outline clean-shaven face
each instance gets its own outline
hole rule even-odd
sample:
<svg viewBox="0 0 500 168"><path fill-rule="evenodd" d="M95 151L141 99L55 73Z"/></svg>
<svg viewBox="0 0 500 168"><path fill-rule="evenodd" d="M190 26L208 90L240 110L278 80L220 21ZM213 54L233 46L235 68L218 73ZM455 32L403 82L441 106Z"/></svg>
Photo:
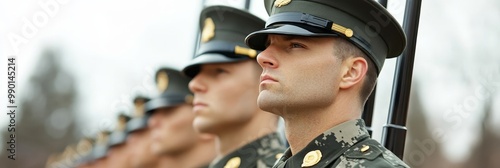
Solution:
<svg viewBox="0 0 500 168"><path fill-rule="evenodd" d="M340 72L342 61L334 55L334 42L332 37L305 37L297 36L269 35L267 48L257 56L257 60L259 64L263 69L260 85L260 93L258 99L258 105L262 110L267 111L281 115L289 109L299 110L303 109L320 108L326 107L334 102L335 97L338 92L340 77Z"/></svg>
<svg viewBox="0 0 500 168"><path fill-rule="evenodd" d="M194 122L194 127L202 132L216 134L221 131L235 129L239 126L249 122L251 118L255 115L258 110L257 101L260 69L256 64L254 60L248 60L239 62L210 64L201 65L201 70L192 80L189 85L190 89L194 94L193 110L196 116Z"/></svg>

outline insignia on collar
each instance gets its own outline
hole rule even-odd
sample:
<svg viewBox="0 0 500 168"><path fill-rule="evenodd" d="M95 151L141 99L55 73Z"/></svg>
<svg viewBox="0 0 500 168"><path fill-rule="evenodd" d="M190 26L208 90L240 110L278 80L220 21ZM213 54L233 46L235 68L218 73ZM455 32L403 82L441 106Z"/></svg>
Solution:
<svg viewBox="0 0 500 168"><path fill-rule="evenodd" d="M370 147L366 145L363 145L361 149L359 150L364 153L364 152L368 151Z"/></svg>
<svg viewBox="0 0 500 168"><path fill-rule="evenodd" d="M284 154L283 153L279 153L275 155L276 159L280 159Z"/></svg>
<svg viewBox="0 0 500 168"><path fill-rule="evenodd" d="M225 168L238 168L240 165L241 161L240 157L234 157L229 160L228 161L224 167Z"/></svg>
<svg viewBox="0 0 500 168"><path fill-rule="evenodd" d="M311 151L306 154L303 159L303 163L302 163L301 167L310 167L315 165L321 160L322 154L320 150L313 150L315 151Z"/></svg>

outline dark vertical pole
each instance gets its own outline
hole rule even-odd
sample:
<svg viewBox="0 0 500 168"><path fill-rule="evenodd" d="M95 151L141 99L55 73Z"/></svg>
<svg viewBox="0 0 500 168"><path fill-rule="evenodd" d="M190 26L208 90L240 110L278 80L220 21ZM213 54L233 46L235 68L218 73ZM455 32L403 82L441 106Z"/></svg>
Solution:
<svg viewBox="0 0 500 168"><path fill-rule="evenodd" d="M370 135L371 137L372 135L373 130L372 127L372 122L374 110L375 97L376 93L376 87L377 87L376 85L373 91L366 102L365 103L362 115L362 119L363 119ZM378 0L378 1L383 7L387 8L387 0Z"/></svg>
<svg viewBox="0 0 500 168"><path fill-rule="evenodd" d="M406 133L406 123L412 77L413 68L416 45L418 29L421 4L421 0L408 0L406 4L403 26L404 31L407 37L407 45L401 56L397 58L396 69L392 91L390 107L387 123L384 127L383 132L382 142L386 148L390 150L402 159L404 152Z"/></svg>
<svg viewBox="0 0 500 168"><path fill-rule="evenodd" d="M374 105L376 92L376 85L373 91L365 103L362 115L362 119L364 120L365 124L370 135L371 137L372 135L373 130L372 127L372 122L374 109Z"/></svg>
<svg viewBox="0 0 500 168"><path fill-rule="evenodd" d="M245 4L245 8L248 12L250 6L251 0L246 0Z"/></svg>

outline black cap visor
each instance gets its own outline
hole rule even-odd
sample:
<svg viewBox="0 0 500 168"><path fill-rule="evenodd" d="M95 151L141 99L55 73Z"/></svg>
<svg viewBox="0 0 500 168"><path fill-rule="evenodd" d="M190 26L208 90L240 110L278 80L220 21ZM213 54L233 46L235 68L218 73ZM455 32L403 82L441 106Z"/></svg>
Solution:
<svg viewBox="0 0 500 168"><path fill-rule="evenodd" d="M215 53L205 53L193 59L190 64L185 67L182 71L185 75L191 78L193 78L198 74L200 70L200 66L204 64L221 63L237 62L239 61L248 60L248 58L242 57L229 57L223 54Z"/></svg>

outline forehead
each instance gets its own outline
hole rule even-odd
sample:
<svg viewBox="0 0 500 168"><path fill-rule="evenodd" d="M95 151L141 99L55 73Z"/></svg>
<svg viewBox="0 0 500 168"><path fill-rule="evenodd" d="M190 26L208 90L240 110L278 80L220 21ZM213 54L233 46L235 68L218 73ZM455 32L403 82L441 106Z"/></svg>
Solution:
<svg viewBox="0 0 500 168"><path fill-rule="evenodd" d="M201 69L201 71L205 70L206 69L218 68L223 67L234 67L240 63L242 62L229 62L227 63L214 63L204 64L200 65Z"/></svg>
<svg viewBox="0 0 500 168"><path fill-rule="evenodd" d="M297 40L307 42L313 42L328 41L332 40L336 37L324 36L301 36L291 35L273 34L269 34L267 37L267 43L277 41L290 41Z"/></svg>
<svg viewBox="0 0 500 168"><path fill-rule="evenodd" d="M172 113L177 112L182 110L184 108L179 108L183 105L176 105L178 106L165 107L161 107L163 108L156 109L155 113Z"/></svg>
<svg viewBox="0 0 500 168"><path fill-rule="evenodd" d="M200 72L205 72L210 71L219 68L223 68L226 70L232 70L237 71L241 70L245 71L249 69L247 68L252 68L251 64L256 64L257 66L257 62L254 60L243 60L241 61L225 63L213 63L200 65Z"/></svg>

